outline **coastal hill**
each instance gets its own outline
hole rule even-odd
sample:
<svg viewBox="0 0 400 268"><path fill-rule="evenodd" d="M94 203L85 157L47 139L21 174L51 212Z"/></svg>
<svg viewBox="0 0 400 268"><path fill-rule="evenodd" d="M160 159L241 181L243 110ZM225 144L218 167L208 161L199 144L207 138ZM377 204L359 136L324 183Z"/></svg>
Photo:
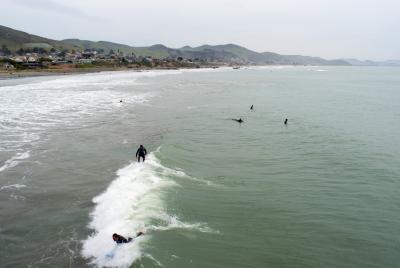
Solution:
<svg viewBox="0 0 400 268"><path fill-rule="evenodd" d="M52 48L57 49L65 49L69 50L74 48L72 46L64 42L50 39L42 37L35 35L29 34L25 32L17 30L0 25L0 47L5 46L12 51L16 51L21 48L25 49L26 48L41 47L39 48L50 49Z"/></svg>
<svg viewBox="0 0 400 268"><path fill-rule="evenodd" d="M147 47L137 47L105 41L93 41L76 39L54 40L30 34L0 25L0 49L7 49L13 53L21 49L34 48L62 50L68 51L79 50L94 50L106 53L122 53L125 55L159 58L175 58L194 59L199 61L222 62L238 64L279 65L372 65L385 65L370 61L364 62L354 60L327 60L322 58L296 55L283 55L271 52L259 53L234 44L216 45L204 45L196 47L185 46L181 48L169 48L163 45L159 44Z"/></svg>

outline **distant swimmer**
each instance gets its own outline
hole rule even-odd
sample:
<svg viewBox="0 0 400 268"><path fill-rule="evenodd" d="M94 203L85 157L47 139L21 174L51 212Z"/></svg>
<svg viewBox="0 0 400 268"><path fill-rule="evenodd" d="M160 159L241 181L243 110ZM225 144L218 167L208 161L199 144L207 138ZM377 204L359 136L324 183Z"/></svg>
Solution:
<svg viewBox="0 0 400 268"><path fill-rule="evenodd" d="M240 118L238 119L233 119L231 120L235 121L239 123L243 123L244 121Z"/></svg>
<svg viewBox="0 0 400 268"><path fill-rule="evenodd" d="M138 160L138 162L140 162L140 158L143 158L143 162L145 161L145 157L147 153L147 150L142 146L144 145L140 145L140 146L137 151L136 153L136 157Z"/></svg>
<svg viewBox="0 0 400 268"><path fill-rule="evenodd" d="M287 125L288 121L287 117L284 121L284 124Z"/></svg>
<svg viewBox="0 0 400 268"><path fill-rule="evenodd" d="M132 241L134 239L130 237L127 238L129 239L127 239L121 235L119 235L115 233L112 236L112 238L117 244L128 243ZM140 236L144 234L143 232L139 232L137 233L135 238Z"/></svg>
<svg viewBox="0 0 400 268"><path fill-rule="evenodd" d="M255 105L251 105L250 110L253 110L254 106Z"/></svg>
<svg viewBox="0 0 400 268"><path fill-rule="evenodd" d="M118 102L122 103L124 101L122 99Z"/></svg>

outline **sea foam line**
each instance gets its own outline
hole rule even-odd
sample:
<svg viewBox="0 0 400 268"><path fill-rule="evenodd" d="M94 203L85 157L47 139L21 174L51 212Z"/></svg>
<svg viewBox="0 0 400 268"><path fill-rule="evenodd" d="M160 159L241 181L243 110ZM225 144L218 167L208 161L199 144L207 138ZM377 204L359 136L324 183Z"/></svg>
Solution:
<svg viewBox="0 0 400 268"><path fill-rule="evenodd" d="M19 160L21 160L26 159L30 157L30 154L28 150L27 152L19 153L16 154L12 157L4 162L4 165L0 167L0 172L1 172L9 168L17 166L20 162Z"/></svg>
<svg viewBox="0 0 400 268"><path fill-rule="evenodd" d="M153 153L150 153L145 163L132 163L117 171L117 177L104 192L93 199L95 206L94 210L91 214L91 221L88 226L95 231L87 239L83 241L82 254L85 258L89 259L91 264L100 267L128 267L143 255L143 244L151 235L152 231L161 231L171 229L188 229L203 232L213 232L205 223L187 223L180 220L177 216L166 213L163 197L167 189L178 186L172 177L182 177L186 176L183 171L167 168L162 165ZM127 237L132 236L137 232L143 230L148 233L138 238L132 243L125 244L116 246L111 237L114 232ZM109 258L111 252L113 257Z"/></svg>
<svg viewBox="0 0 400 268"><path fill-rule="evenodd" d="M26 187L26 185L20 184L13 184L11 185L5 185L1 187L0 188L0 192L1 190L14 189L18 189Z"/></svg>

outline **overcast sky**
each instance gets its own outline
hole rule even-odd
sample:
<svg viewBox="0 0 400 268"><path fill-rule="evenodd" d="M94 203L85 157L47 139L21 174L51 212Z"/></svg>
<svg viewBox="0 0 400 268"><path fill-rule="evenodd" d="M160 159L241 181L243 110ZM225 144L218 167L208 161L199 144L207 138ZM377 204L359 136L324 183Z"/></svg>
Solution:
<svg viewBox="0 0 400 268"><path fill-rule="evenodd" d="M400 59L400 0L195 0L31 0L1 0L1 8L0 25L55 39L75 38L86 39L95 41L104 40L136 46L144 46L161 43L175 48L187 45L196 46L204 44L216 44L235 43L260 52L269 51L284 54L296 54L325 57L329 59L338 58L352 58L380 60L389 59Z"/></svg>

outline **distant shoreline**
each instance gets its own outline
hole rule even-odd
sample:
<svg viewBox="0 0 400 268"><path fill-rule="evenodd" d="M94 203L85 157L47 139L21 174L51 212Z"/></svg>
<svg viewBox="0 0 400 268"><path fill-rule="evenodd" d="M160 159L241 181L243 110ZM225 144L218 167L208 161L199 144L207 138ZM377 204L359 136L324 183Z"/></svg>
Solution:
<svg viewBox="0 0 400 268"><path fill-rule="evenodd" d="M141 72L139 71L158 70L167 70L190 69L199 69L194 67L166 67L144 68L132 68L120 67L112 68L114 67L109 68L105 67L97 67L93 68L79 68L57 69L46 69L24 70L0 71L0 80L11 79L25 78L29 77L50 76L70 75L75 74L83 74L103 72L112 71L134 71ZM199 68L212 68L209 66L203 66Z"/></svg>
<svg viewBox="0 0 400 268"><path fill-rule="evenodd" d="M46 76L58 76L78 74L84 74L104 72L123 71L132 71L136 72L156 70L174 70L197 69L206 69L227 68L240 69L245 68L251 65L239 65L234 66L228 65L213 66L207 65L203 66L191 67L137 67L133 68L123 67L104 67L82 68L51 69L13 70L0 70L0 81L3 80L23 78ZM300 67L297 65L252 65L253 66L261 66L278 67L283 66ZM342 66L345 67L396 67L394 66ZM312 65L307 66L310 67L325 67L327 66Z"/></svg>

